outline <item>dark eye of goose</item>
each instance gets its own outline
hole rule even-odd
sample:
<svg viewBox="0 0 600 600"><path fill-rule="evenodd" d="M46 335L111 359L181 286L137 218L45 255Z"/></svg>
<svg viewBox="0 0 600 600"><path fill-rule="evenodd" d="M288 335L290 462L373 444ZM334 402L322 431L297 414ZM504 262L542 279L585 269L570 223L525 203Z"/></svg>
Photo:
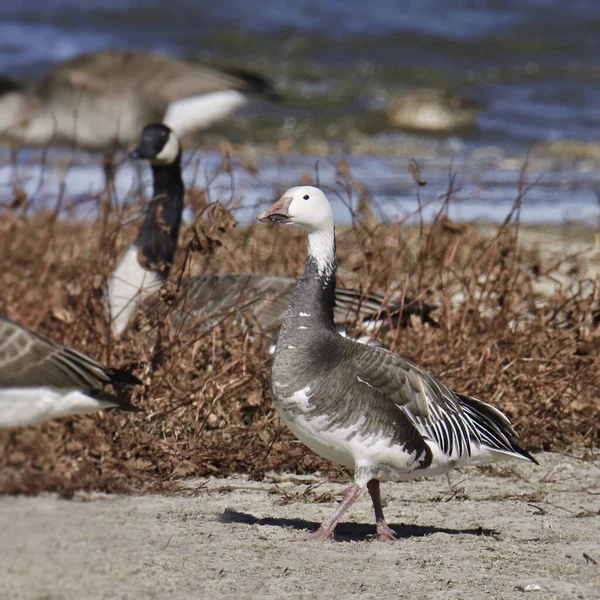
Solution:
<svg viewBox="0 0 600 600"><path fill-rule="evenodd" d="M307 194L303 196L304 201L305 200L308 200L309 199L309 195Z"/></svg>

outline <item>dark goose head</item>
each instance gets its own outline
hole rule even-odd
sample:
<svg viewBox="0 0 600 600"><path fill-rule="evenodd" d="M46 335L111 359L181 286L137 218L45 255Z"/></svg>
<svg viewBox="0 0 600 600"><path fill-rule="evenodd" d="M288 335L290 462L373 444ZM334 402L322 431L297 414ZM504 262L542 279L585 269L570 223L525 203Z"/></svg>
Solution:
<svg viewBox="0 0 600 600"><path fill-rule="evenodd" d="M170 128L161 123L154 123L145 126L138 144L135 149L130 152L129 157L133 159L143 159L150 160L152 164L161 165L172 164L176 162L181 152L181 147L177 137Z"/></svg>

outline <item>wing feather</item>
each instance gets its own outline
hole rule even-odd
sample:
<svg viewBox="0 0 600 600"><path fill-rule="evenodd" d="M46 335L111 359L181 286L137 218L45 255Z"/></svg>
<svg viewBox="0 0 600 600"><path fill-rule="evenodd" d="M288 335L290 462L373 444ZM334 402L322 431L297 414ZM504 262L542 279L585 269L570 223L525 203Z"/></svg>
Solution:
<svg viewBox="0 0 600 600"><path fill-rule="evenodd" d="M403 303L397 299L386 300L384 296L373 292L365 293L358 289L344 288L336 288L336 321L349 321L357 318L361 321L381 321L384 327L397 327L399 318L402 327L406 326L411 315L416 315L424 322L438 328L437 323L431 318L430 313L438 308L423 302L405 298Z"/></svg>
<svg viewBox="0 0 600 600"><path fill-rule="evenodd" d="M444 454L451 458L472 456L475 447L483 446L498 452L521 456L535 462L533 457L517 445L515 439L517 435L506 415L494 407L477 399L454 392L425 372L401 357L381 348L367 346L357 347L348 342L350 350L354 355L356 373L405 414L425 438L436 443Z"/></svg>
<svg viewBox="0 0 600 600"><path fill-rule="evenodd" d="M359 376L365 379L400 410L405 413L425 438L436 443L444 454L450 457L471 456L473 444L480 445L484 439L478 426L479 422L472 417L472 411L466 411L461 402L460 397L427 373L401 357L380 348L366 347L360 350L360 359L355 363Z"/></svg>
<svg viewBox="0 0 600 600"><path fill-rule="evenodd" d="M110 383L119 388L141 383L135 376L120 370L105 367L93 359L72 349L60 345L24 328L4 317L0 317L0 387L33 387L44 386L62 388L98 388Z"/></svg>
<svg viewBox="0 0 600 600"><path fill-rule="evenodd" d="M132 96L143 98L146 105L152 104L155 111L164 113L171 102L213 92L232 90L247 92L255 90L267 93L272 89L268 81L259 76L241 71L228 70L187 61L174 57L135 51L107 50L79 55L52 68L34 87L34 91L42 97L47 97L65 90L105 96L110 98Z"/></svg>

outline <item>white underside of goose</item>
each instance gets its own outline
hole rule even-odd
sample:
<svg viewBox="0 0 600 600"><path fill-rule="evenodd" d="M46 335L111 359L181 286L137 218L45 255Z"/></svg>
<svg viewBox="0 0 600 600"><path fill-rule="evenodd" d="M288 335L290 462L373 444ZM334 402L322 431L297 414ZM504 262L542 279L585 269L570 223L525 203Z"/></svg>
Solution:
<svg viewBox="0 0 600 600"><path fill-rule="evenodd" d="M417 465L417 453L405 453L400 447L391 445L381 437L364 435L360 431L360 423L350 427L331 429L328 416L311 417L308 412L291 418L285 410L285 403L279 414L297 438L316 453L333 462L355 471L355 481L363 487L375 476L382 480L401 480L397 475L410 473ZM308 411L309 388L305 388L294 393L289 399L296 410L304 405ZM381 470L381 465L389 466L385 470Z"/></svg>
<svg viewBox="0 0 600 600"><path fill-rule="evenodd" d="M160 288L163 282L160 276L156 273L143 268L138 259L138 248L134 245L128 249L108 284L108 293L110 316L115 331L120 335L136 312L138 305Z"/></svg>
<svg viewBox="0 0 600 600"><path fill-rule="evenodd" d="M25 388L10 388L0 389L0 429L5 428L38 424L47 420L77 414L84 414L115 406L115 404L105 401L95 399L76 389L58 389L47 387L29 387Z"/></svg>
<svg viewBox="0 0 600 600"><path fill-rule="evenodd" d="M163 120L177 135L182 136L197 129L205 128L226 117L234 111L248 102L246 96L238 91L232 90L226 90L187 98L171 103Z"/></svg>
<svg viewBox="0 0 600 600"><path fill-rule="evenodd" d="M424 437L432 453L432 460L428 468L417 468L422 457L413 452L406 452L402 447L379 435L365 435L360 431L367 417L351 426L340 428L331 428L331 419L324 415L310 417L310 386L297 391L282 404L279 414L286 424L298 439L316 453L355 472L355 481L364 489L368 481L375 478L381 481L408 481L417 478L442 475L457 467L509 460L515 456L499 452L483 446L472 445L472 456L455 454L449 456L443 452L437 443ZM286 408L287 402L294 409L294 418ZM298 414L299 409L304 412Z"/></svg>

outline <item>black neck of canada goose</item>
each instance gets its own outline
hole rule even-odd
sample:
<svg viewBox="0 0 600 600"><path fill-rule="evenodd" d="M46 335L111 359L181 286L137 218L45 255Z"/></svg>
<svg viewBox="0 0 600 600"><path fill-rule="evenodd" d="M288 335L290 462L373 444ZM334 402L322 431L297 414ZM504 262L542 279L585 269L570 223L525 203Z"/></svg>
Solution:
<svg viewBox="0 0 600 600"><path fill-rule="evenodd" d="M143 263L144 268L154 271L163 278L167 277L171 268L177 244L183 209L185 191L181 173L181 152L180 150L174 162L165 164L152 163L152 169L154 185L153 198L148 204L144 221L135 243L138 249L138 257Z"/></svg>
<svg viewBox="0 0 600 600"><path fill-rule="evenodd" d="M130 322L141 302L159 290L170 271L176 249L184 204L184 186L181 174L181 147L175 134L167 127L160 123L154 123L146 126L143 131L137 147L130 153L130 158L150 160L152 166L154 187L152 200L148 204L143 224L135 241L125 253L108 283L107 308L115 332L120 335Z"/></svg>

